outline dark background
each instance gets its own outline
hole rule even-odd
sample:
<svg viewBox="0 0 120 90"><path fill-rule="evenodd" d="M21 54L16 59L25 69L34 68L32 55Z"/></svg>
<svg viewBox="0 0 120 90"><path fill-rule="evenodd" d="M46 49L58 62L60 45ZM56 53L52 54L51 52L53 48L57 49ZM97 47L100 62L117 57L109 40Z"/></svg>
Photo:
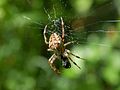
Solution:
<svg viewBox="0 0 120 90"><path fill-rule="evenodd" d="M120 32L119 16L120 12L120 0L0 0L0 90L89 90L120 90ZM47 46L44 42L43 33L44 26L50 22L52 26L52 21L61 18L59 17L63 17L65 25L70 26L70 28L65 28L66 36L67 41L75 40L77 43L70 45L69 49L75 54L86 59L85 61L77 59L74 57L70 57L81 67L80 71L73 63L71 69L64 69L61 71L62 73L60 76L56 75L51 69L47 61L51 57L52 53L47 52ZM48 31L48 36L51 33Z"/></svg>

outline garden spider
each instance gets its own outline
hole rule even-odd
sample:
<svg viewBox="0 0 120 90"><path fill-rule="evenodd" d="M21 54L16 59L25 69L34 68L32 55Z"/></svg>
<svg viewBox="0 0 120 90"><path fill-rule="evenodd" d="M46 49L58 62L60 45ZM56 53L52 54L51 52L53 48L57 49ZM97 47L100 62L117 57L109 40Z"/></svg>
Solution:
<svg viewBox="0 0 120 90"><path fill-rule="evenodd" d="M56 67L54 64L54 61L58 59L60 59L62 63L62 66L65 68L70 68L71 66L70 61L72 61L80 70L80 68L69 56L70 54L76 57L77 58L84 59L71 53L70 50L66 49L66 46L72 43L74 43L74 41L69 42L65 43L64 42L64 23L62 17L60 18L61 24L62 35L59 35L56 33L55 32L50 35L49 41L48 43L47 38L45 34L46 34L47 26L48 25L45 26L43 34L44 36L45 43L49 45L49 47L48 51L53 51L54 53L50 58L48 61L48 62L50 66L54 71L54 73L55 71L58 75L60 72Z"/></svg>

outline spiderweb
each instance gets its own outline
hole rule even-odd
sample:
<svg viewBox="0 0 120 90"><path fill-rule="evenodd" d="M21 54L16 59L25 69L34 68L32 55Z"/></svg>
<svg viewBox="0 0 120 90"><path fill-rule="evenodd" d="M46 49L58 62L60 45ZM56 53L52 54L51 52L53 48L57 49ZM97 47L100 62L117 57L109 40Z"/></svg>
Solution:
<svg viewBox="0 0 120 90"><path fill-rule="evenodd" d="M60 34L61 36L61 32L60 29L55 29L61 27L60 24L60 17L64 17L63 18L65 25L65 40L68 41L76 41L76 44L86 44L89 42L95 42L94 45L98 45L102 46L111 47L111 45L106 44L106 39L105 41L100 39L104 39L106 38L109 40L116 39L120 38L118 37L120 33L118 26L119 28L119 24L120 20L118 18L118 12L116 6L115 8L115 3L111 0L107 1L102 4L97 6L98 7L94 6L97 4L93 3L93 4L88 12L87 11L85 15L85 13L81 15L75 12L74 8L70 2L66 0L62 0L54 1L54 0L49 2L47 1L43 6L45 7L42 7L43 11L46 16L45 22L43 22L39 23L26 16L23 17L29 20L35 24L39 25L39 27L42 31L43 30L45 25L48 24L48 30L47 34L50 36L51 33L56 32ZM30 5L31 5L31 1L28 1ZM99 38L97 40L97 42L95 38ZM54 26L56 25L57 27Z"/></svg>

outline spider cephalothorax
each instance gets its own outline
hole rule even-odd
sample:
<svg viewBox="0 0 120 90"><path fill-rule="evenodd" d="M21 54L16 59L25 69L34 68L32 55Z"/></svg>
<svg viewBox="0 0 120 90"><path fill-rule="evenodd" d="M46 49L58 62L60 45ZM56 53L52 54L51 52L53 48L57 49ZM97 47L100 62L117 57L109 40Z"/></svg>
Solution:
<svg viewBox="0 0 120 90"><path fill-rule="evenodd" d="M48 62L53 70L58 74L60 73L59 68L58 70L54 64L54 61L58 59L60 59L62 63L62 66L65 68L70 68L71 66L70 61L72 61L79 69L80 67L70 58L69 54L70 56L70 54L78 58L80 58L80 57L75 55L70 52L70 50L66 49L66 46L72 43L73 43L73 41L65 43L64 42L64 23L62 17L60 18L61 26L62 35L59 35L59 34L55 32L50 35L49 42L48 42L45 33L46 35L47 25L46 25L44 29L44 34L43 32L44 35L45 43L49 45L49 47L48 51L53 51L54 53L50 58L48 61ZM83 59L82 57L81 59Z"/></svg>

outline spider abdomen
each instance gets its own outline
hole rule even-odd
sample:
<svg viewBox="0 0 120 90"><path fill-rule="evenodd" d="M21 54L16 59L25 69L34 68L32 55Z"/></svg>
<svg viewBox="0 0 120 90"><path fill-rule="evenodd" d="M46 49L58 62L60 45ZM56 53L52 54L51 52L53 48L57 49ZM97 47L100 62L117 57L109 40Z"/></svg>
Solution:
<svg viewBox="0 0 120 90"><path fill-rule="evenodd" d="M62 42L62 40L60 36L58 34L54 33L52 34L51 35L49 39L49 48L52 49L58 49L60 46Z"/></svg>

